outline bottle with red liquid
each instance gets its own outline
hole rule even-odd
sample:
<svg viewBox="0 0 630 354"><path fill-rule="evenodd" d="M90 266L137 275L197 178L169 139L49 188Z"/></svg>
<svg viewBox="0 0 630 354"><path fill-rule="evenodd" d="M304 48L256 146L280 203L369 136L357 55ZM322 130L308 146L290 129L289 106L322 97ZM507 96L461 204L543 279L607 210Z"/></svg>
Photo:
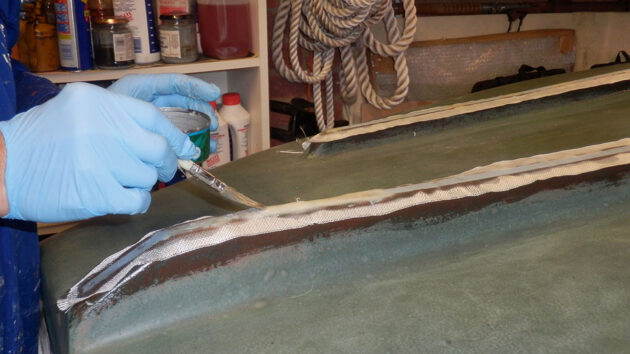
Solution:
<svg viewBox="0 0 630 354"><path fill-rule="evenodd" d="M252 39L250 19L250 7L249 0L197 0L197 8L201 43L203 54L220 59L232 59L246 57L252 49Z"/></svg>

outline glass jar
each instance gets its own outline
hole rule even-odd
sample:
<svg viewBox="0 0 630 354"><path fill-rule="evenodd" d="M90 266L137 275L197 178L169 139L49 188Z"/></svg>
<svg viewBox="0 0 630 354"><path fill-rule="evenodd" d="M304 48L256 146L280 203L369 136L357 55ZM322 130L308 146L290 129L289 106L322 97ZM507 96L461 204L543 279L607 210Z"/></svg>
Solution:
<svg viewBox="0 0 630 354"><path fill-rule="evenodd" d="M34 72L43 72L56 70L60 68L60 61L58 48L56 28L54 25L46 23L46 17L41 15L38 19L39 22L34 26L35 48L35 53L31 53L30 58L35 60L31 69Z"/></svg>
<svg viewBox="0 0 630 354"><path fill-rule="evenodd" d="M128 68L134 65L134 45L132 33L128 25L128 21L126 18L109 16L100 18L96 20L93 26L93 39L95 64L98 68L107 69L119 69Z"/></svg>
<svg viewBox="0 0 630 354"><path fill-rule="evenodd" d="M166 63L187 63L195 61L198 59L196 28L196 24L193 16L189 14L175 13L176 14L160 15L161 24L159 28L161 55L162 60Z"/></svg>
<svg viewBox="0 0 630 354"><path fill-rule="evenodd" d="M202 49L205 55L221 59L230 59L246 57L252 49L252 34L250 24L250 0L197 0L198 10L199 30Z"/></svg>

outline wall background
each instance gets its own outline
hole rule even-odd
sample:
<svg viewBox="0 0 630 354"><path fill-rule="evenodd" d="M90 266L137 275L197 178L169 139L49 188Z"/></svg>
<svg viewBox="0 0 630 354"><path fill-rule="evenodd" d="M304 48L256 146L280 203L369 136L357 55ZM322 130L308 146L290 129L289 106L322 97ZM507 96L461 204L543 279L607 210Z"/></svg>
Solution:
<svg viewBox="0 0 630 354"><path fill-rule="evenodd" d="M576 33L576 70L585 70L594 64L613 60L618 51L624 49L630 52L630 13L591 13L541 14L530 14L525 17L521 30L549 29L560 28L574 29ZM503 15L472 15L467 16L423 17L418 18L416 40L455 38L506 32L508 26L507 17Z"/></svg>

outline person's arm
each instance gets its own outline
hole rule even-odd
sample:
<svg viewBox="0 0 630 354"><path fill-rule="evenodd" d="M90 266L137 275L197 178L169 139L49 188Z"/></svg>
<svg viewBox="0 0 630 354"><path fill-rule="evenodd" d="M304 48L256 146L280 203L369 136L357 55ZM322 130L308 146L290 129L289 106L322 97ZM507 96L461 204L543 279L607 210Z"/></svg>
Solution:
<svg viewBox="0 0 630 354"><path fill-rule="evenodd" d="M47 79L36 75L28 71L28 69L20 62L12 59L12 68L16 92L16 113L24 112L33 107L44 103L58 94L60 90L57 86Z"/></svg>
<svg viewBox="0 0 630 354"><path fill-rule="evenodd" d="M5 178L6 156L6 150L3 136L0 132L0 217L7 215L9 211L9 206L6 189Z"/></svg>
<svg viewBox="0 0 630 354"><path fill-rule="evenodd" d="M10 121L0 122L0 135L5 142L1 145L0 178L0 215L6 218L48 222L68 221L106 214L132 214L146 212L150 202L150 190L157 180L166 181L171 179L177 168L177 159L195 159L199 152L186 135L173 126L155 106L170 105L199 110L214 115L207 102L217 99L221 93L216 86L184 75L168 74L164 75L136 75L122 79L108 90L84 83L69 84L57 96L14 117ZM31 74L24 74L15 80L27 80L17 84L34 82Z"/></svg>
<svg viewBox="0 0 630 354"><path fill-rule="evenodd" d="M74 83L66 86L57 96L43 104L17 115L8 121L0 122L0 131L4 139L5 154L4 183L8 205L8 213L4 218L46 222L56 222L82 219L107 214L132 214L145 212L151 203L150 190L157 180L166 181L171 179L177 168L177 159L195 159L200 152L185 134L176 128L154 105L92 85L83 83Z"/></svg>

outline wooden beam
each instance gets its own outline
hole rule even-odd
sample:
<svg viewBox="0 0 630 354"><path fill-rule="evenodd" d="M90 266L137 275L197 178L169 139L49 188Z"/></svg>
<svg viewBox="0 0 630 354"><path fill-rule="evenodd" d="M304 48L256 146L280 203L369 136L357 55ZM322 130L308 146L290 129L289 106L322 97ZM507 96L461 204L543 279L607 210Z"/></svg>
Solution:
<svg viewBox="0 0 630 354"><path fill-rule="evenodd" d="M506 13L512 10L517 10L529 13L552 13L575 12L623 12L630 11L630 0L606 1L584 1L562 0L534 0L519 2L512 1L498 2L468 0L470 1L446 2L416 0L416 12L418 16L435 16L456 15L487 14ZM399 15L404 13L402 1L398 0L393 0L394 12Z"/></svg>

